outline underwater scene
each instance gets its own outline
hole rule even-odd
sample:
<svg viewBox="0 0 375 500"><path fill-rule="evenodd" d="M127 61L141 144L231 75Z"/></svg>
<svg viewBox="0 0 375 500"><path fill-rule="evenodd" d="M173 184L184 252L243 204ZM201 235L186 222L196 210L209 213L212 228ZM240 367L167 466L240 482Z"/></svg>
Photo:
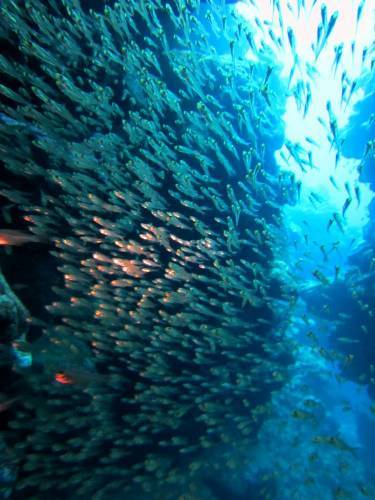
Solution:
<svg viewBox="0 0 375 500"><path fill-rule="evenodd" d="M375 22L373 0L0 0L0 499L147 500L325 500L375 499Z"/></svg>

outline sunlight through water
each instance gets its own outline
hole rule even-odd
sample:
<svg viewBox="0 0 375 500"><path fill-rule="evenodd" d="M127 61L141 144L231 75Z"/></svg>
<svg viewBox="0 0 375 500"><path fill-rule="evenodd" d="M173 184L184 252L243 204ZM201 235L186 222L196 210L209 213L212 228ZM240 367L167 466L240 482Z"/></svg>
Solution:
<svg viewBox="0 0 375 500"><path fill-rule="evenodd" d="M301 161L297 161L285 145L275 154L281 168L293 172L302 185L299 205L284 207L284 213L292 232L303 233L304 224L308 222L310 236L319 243L331 242L330 234L325 235L323 230L334 212L340 214L348 196L354 198L354 191L358 184L360 160L344 157L340 151L342 144L340 129L346 125L355 105L363 96L363 84L370 73L370 58L366 57L373 40L373 13L371 2L353 1L344 2L337 0L325 3L320 0L290 2L274 0L265 0L255 5L243 2L237 4L238 12L252 24L261 21L265 29L256 31L257 42L261 44L261 38L265 38L267 45L273 46L275 57L282 68L282 75L290 85L284 118L286 143L302 145L305 149ZM335 237L340 236L343 254L347 254L345 245L353 249L362 242L362 230L369 220L368 207L373 195L366 184L361 183L361 203L352 202L345 215L345 228L348 238L344 238L336 227ZM338 16L326 41L318 43L319 31L324 15L328 24ZM333 139L331 117L334 117L338 137ZM250 50L247 57L254 58L254 53Z"/></svg>

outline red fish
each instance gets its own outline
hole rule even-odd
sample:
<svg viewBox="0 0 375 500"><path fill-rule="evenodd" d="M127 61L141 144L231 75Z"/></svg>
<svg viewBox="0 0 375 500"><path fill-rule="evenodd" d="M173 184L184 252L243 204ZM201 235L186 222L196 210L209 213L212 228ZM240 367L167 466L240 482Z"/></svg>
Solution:
<svg viewBox="0 0 375 500"><path fill-rule="evenodd" d="M70 368L65 371L60 371L55 373L54 376L55 381L61 384L66 385L77 385L83 387L89 386L93 384L102 383L106 376L81 368Z"/></svg>
<svg viewBox="0 0 375 500"><path fill-rule="evenodd" d="M74 382L74 380L66 374L63 372L59 372L55 374L55 380L60 383L65 385L66 384L73 384Z"/></svg>

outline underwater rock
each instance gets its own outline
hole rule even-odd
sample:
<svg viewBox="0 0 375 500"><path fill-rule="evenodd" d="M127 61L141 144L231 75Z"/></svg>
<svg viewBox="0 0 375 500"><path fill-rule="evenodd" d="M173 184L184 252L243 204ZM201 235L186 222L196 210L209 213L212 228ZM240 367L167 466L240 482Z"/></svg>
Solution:
<svg viewBox="0 0 375 500"><path fill-rule="evenodd" d="M26 334L28 329L30 316L27 310L9 286L4 276L0 270L0 313L1 335L1 344L10 344L12 340L19 338Z"/></svg>
<svg viewBox="0 0 375 500"><path fill-rule="evenodd" d="M375 306L375 272L367 272L370 266L368 245L351 257L351 262L357 264L357 272L353 270L351 275L348 273L344 280L340 280L323 288L319 286L314 287L302 293L310 310L320 317L330 319L332 326L332 330L330 334L330 345L340 362L340 366L343 376L358 383L367 385L369 394L374 400L375 396L375 386L373 353L375 349L375 325L373 317Z"/></svg>

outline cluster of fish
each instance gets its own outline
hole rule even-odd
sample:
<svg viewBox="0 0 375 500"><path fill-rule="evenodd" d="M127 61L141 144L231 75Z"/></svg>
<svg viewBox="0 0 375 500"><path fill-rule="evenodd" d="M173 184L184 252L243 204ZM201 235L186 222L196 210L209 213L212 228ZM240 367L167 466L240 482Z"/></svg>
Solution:
<svg viewBox="0 0 375 500"><path fill-rule="evenodd" d="M251 33L233 9L220 4L206 8L197 1L121 1L99 12L84 10L78 0L3 0L0 33L2 43L12 45L12 57L0 55L2 75L0 112L7 118L0 125L0 151L8 174L29 183L29 191L2 184L0 194L21 208L34 236L48 243L59 264L64 284L53 289L57 299L47 307L55 325L44 330L39 354L43 368L25 373L30 392L15 407L11 440L20 463L16 491L43 495L58 492L100 498L126 491L138 498L144 495L176 499L176 490L194 496L200 478L223 468L233 472L245 467L248 447L269 409L270 394L285 382L290 358L287 342L276 327L281 306L287 310L294 297L274 263L283 241L280 205L296 196L293 176L279 176L265 137L277 136L284 99L272 93L273 66L266 47L258 48L264 62L256 66L240 57L240 47L248 48L253 42ZM20 242L20 235L3 232L1 238ZM226 44L225 53L216 52L214 41Z"/></svg>
<svg viewBox="0 0 375 500"><path fill-rule="evenodd" d="M306 147L286 141L284 147L289 156L281 152L280 157L286 165L292 159L301 172L301 179L297 183L297 199L311 202L313 209L309 215L308 202L302 209L305 213L297 221L292 237L295 250L290 271L294 268L293 279L297 279L306 290L302 295L314 313L331 321L335 328L330 333L330 350L317 332L310 331L308 335L314 346L330 362L339 362L343 374L362 385L367 385L369 394L373 397L375 383L373 357L373 325L374 303L373 288L375 251L371 234L365 243L360 227L363 223L359 214L369 201L369 191L365 181L371 179L374 164L373 115L371 101L365 113L349 115L348 111L360 87L367 96L373 94L374 45L367 44L359 37L349 38L329 47L328 56L322 51L327 49L327 43L340 17L349 16L345 9L328 14L326 2L320 2L319 22L315 40L311 47L316 61L325 55L327 62L325 81L335 86L338 92L322 97L323 113L316 116L317 121L324 131L333 160L326 170L332 173L327 178L328 189L321 183L322 194L311 191L307 197L303 176L315 168L313 160L324 148L324 143L309 135L305 137ZM303 77L290 87L298 110L304 118L311 111L312 89L319 81L317 68L307 62ZM366 29L365 9L367 1L361 0L353 4L352 27L356 34L361 28ZM296 68L303 63L298 59L294 31L289 27L288 36L289 46L294 56L294 62L289 79L289 85L296 77ZM341 117L346 114L355 122L356 130L351 127L341 127L347 121ZM339 194L343 202L333 205L327 194L330 190L333 198ZM293 15L297 17L296 5L290 4ZM356 210L358 229L353 221ZM298 2L301 7L305 8L305 2ZM308 325L310 320L305 316L304 321ZM318 2L311 2L312 10ZM357 140L363 131L363 140ZM352 143L356 144L356 153L353 149ZM355 252L352 259L347 256ZM352 169L352 176L346 175ZM324 177L324 167L320 173ZM331 71L331 80L327 76Z"/></svg>
<svg viewBox="0 0 375 500"><path fill-rule="evenodd" d="M290 168L292 163L300 173L299 180L295 183L298 201L311 203L310 218L308 203L302 208L306 215L294 221L293 244L297 250L294 256L295 277L300 272L302 286L306 286L306 275L314 277L314 285L335 286L337 280L344 279L342 267L346 257L363 239L359 231L350 239L348 228L354 224L349 222L356 210L363 212L364 199L369 199L367 186L360 182L363 169L372 167L374 156L374 142L372 138L363 142L363 149L358 156L359 160L354 168L345 151L348 142L347 131L342 127L346 120L346 115L360 88L367 88L372 92L371 77L375 63L372 45L365 45L355 38L342 41L333 46L329 43L340 18L348 14L345 9L330 14L325 2L312 1L287 2L287 9L294 19L299 19L303 14L308 18L314 14L318 20L315 39L309 49L304 47L298 52L295 32L292 27L285 26L283 15L284 2L274 0L273 4L273 14L277 14L274 23L285 34L284 39L275 37L273 24L268 30L268 37L276 50L285 52L286 44L292 56L288 85L298 111L306 122L300 121L308 128L320 128L303 137L302 142L285 140L283 147L279 152L280 164ZM321 192L315 192L307 187L310 182L302 182L317 168L316 161L322 162L321 174L323 179L325 168L332 173L327 180L328 187L318 182ZM365 0L352 4L353 14L353 31L357 32L366 22L364 18ZM361 124L368 131L374 122L373 113L369 112L367 121ZM313 226L320 215L326 232L316 231ZM322 113L311 109L314 95L316 105L323 101ZM323 163L321 154L324 149L326 139L329 145L329 153ZM318 88L322 81L327 83L327 95L318 96L324 89ZM339 195L343 202L333 204L328 194L331 189L332 199ZM324 65L318 69L319 59L325 55ZM357 171L348 181L347 170ZM328 90L331 85L338 89L330 95ZM358 225L362 224L358 215ZM301 59L301 51L305 58ZM372 268L365 271L371 273ZM324 74L320 75L320 68ZM316 217L312 215L316 210ZM330 156L334 158L331 163Z"/></svg>

